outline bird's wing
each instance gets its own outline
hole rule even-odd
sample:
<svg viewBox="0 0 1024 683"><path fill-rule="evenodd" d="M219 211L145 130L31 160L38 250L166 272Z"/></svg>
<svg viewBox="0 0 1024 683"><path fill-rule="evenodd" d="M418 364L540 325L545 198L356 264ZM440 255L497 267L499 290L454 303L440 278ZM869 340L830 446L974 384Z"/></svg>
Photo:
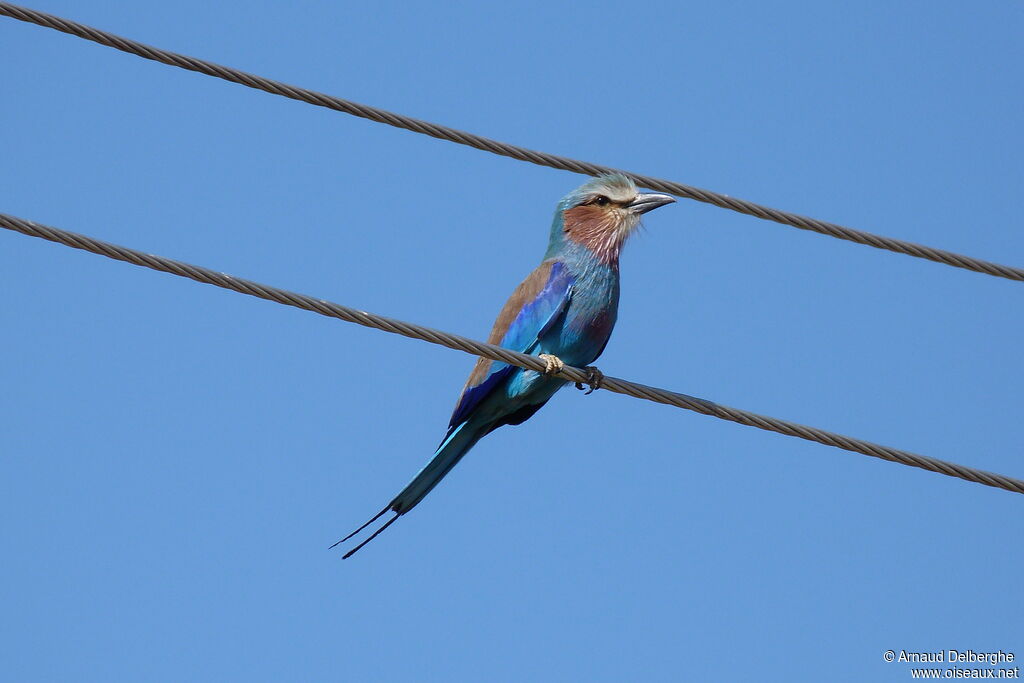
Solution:
<svg viewBox="0 0 1024 683"><path fill-rule="evenodd" d="M502 309L488 338L487 342L524 353L532 353L541 337L561 318L571 297L573 279L560 261L549 260L542 263L518 286ZM519 368L481 357L467 381L451 419L450 427L454 427L463 422L474 408L502 381Z"/></svg>

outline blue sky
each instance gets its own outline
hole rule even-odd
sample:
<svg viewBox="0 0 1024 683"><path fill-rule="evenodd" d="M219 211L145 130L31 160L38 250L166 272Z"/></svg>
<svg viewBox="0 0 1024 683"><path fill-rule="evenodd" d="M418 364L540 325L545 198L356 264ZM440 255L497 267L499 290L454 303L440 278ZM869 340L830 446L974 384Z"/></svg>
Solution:
<svg viewBox="0 0 1024 683"><path fill-rule="evenodd" d="M424 503L350 561L326 547L381 507L426 460L441 435L473 358L1 231L0 284L3 288L0 457L0 660L16 680L689 680L896 681L910 679L907 665L884 663L884 650L1002 649L1022 656L1022 498L1009 493L604 392L563 392L527 424L491 434ZM1018 200L1023 186L1024 8L1018 3L643 3L232 3L39 0L35 7L177 51L510 142L689 183L847 225L1020 266L1024 249ZM541 259L555 202L583 178L494 156L141 60L61 34L1 19L0 211L400 318L482 339L510 289ZM1014 283L814 235L685 200L655 212L624 254L620 323L599 365L605 372L984 469L1024 477L1020 350L1024 288Z"/></svg>

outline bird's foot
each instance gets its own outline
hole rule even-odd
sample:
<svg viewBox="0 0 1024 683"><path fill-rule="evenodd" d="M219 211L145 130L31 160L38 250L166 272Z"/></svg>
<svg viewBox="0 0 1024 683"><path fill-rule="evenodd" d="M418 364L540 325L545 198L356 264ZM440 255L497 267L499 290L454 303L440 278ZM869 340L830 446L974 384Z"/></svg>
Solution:
<svg viewBox="0 0 1024 683"><path fill-rule="evenodd" d="M600 388L604 379L604 375L597 367L591 366L587 366L583 369L587 371L587 378L585 383L589 388L584 395L588 395ZM576 382L575 387L579 390L584 390L584 382Z"/></svg>
<svg viewBox="0 0 1024 683"><path fill-rule="evenodd" d="M543 372L544 375L550 376L562 371L565 366L564 362L556 356L549 354L539 354L538 358L544 360L546 366Z"/></svg>

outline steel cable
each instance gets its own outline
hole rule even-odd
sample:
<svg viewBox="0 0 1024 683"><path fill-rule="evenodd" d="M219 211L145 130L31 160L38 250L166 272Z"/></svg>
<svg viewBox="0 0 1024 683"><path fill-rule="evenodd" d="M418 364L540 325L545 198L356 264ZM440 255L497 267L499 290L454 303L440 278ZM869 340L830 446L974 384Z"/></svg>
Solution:
<svg viewBox="0 0 1024 683"><path fill-rule="evenodd" d="M767 220L849 241L1007 279L1024 281L1024 269L995 263L944 250L871 233L765 206L708 190L610 167L523 148L445 126L419 120L307 89L287 84L207 61L164 50L66 19L6 2L0 2L0 15L60 31L144 58L352 115L538 165L589 175L617 172L631 177L640 186L713 205Z"/></svg>
<svg viewBox="0 0 1024 683"><path fill-rule="evenodd" d="M0 227L122 261L183 277L361 325L426 341L536 371L544 371L545 363L539 358L453 334L378 315L297 293L265 285L201 267L101 241L93 238L0 213ZM1024 493L1024 481L1018 479L868 442L819 429L722 405L706 400L605 375L601 385L603 389L791 436L1017 493ZM583 369L567 366L556 376L572 382L588 382L588 373Z"/></svg>

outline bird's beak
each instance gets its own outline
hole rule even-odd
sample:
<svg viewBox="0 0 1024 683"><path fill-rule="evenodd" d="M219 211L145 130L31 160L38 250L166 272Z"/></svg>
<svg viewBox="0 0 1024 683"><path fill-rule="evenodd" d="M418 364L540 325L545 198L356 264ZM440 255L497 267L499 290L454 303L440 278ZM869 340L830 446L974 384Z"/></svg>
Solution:
<svg viewBox="0 0 1024 683"><path fill-rule="evenodd" d="M649 194L639 194L628 206L635 214L640 215L670 203L674 203L677 200L671 196L663 194L647 193Z"/></svg>

